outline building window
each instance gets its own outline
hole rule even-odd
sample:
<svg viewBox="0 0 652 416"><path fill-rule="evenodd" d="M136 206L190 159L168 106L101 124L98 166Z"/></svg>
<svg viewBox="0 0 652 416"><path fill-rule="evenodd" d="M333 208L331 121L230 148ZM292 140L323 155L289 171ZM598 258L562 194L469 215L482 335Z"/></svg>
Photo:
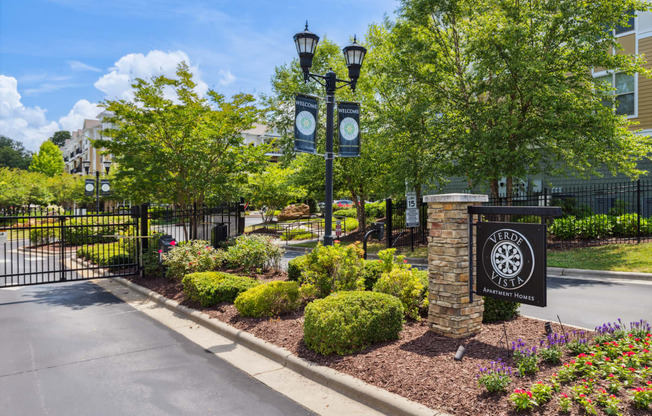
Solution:
<svg viewBox="0 0 652 416"><path fill-rule="evenodd" d="M617 106L615 112L619 115L625 115L627 116L636 114L635 107L635 76L622 73L614 73L616 74L611 74L595 77L596 81L607 83L612 86ZM610 105L609 101L604 104Z"/></svg>
<svg viewBox="0 0 652 416"><path fill-rule="evenodd" d="M627 24L628 22L628 27L618 25L615 29L615 35L618 35L635 30L635 16L632 10L628 14L629 18Z"/></svg>

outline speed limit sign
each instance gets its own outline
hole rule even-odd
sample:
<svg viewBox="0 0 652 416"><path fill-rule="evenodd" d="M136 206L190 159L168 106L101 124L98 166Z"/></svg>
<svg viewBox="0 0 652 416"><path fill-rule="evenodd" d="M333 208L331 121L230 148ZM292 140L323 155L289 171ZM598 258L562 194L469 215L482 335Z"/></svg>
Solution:
<svg viewBox="0 0 652 416"><path fill-rule="evenodd" d="M407 209L416 209L417 207L417 199L416 192L412 191L413 192L406 192L406 195Z"/></svg>

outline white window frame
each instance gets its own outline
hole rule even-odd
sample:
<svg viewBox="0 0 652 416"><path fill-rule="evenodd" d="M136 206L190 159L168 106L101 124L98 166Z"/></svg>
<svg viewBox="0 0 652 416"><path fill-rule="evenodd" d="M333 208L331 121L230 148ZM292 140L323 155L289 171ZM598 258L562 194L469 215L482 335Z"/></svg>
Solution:
<svg viewBox="0 0 652 416"><path fill-rule="evenodd" d="M634 74L634 92L633 90L634 98L634 114L629 114L625 116L627 119L631 119L638 118L638 74ZM615 75L619 72L609 71L603 71L597 72L592 70L592 74L594 78L597 78L610 75L612 78L612 85L615 89ZM614 106L613 108L614 112L616 109ZM617 95L615 92L615 90L613 95Z"/></svg>

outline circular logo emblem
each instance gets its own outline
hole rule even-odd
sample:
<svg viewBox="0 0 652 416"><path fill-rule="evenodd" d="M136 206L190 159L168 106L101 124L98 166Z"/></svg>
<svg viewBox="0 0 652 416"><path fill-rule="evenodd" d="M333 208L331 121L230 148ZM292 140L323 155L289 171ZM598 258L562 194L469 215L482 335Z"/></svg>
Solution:
<svg viewBox="0 0 652 416"><path fill-rule="evenodd" d="M109 192L110 188L109 184L105 183L101 185L101 190L104 192Z"/></svg>
<svg viewBox="0 0 652 416"><path fill-rule="evenodd" d="M501 229L492 233L486 240L482 249L482 266L492 282L503 289L512 290L520 288L528 282L533 275L535 262L534 257L534 251L528 240L520 233L511 229Z"/></svg>
<svg viewBox="0 0 652 416"><path fill-rule="evenodd" d="M89 183L90 184L86 184L85 187L86 191L90 192L94 190L94 185Z"/></svg>
<svg viewBox="0 0 652 416"><path fill-rule="evenodd" d="M359 131L358 123L354 119L350 117L345 117L340 124L340 133L343 138L348 141L351 141L357 138Z"/></svg>
<svg viewBox="0 0 652 416"><path fill-rule="evenodd" d="M297 115L296 120L296 125L299 132L305 135L311 135L315 131L316 123L314 116L310 112L306 111L302 111Z"/></svg>

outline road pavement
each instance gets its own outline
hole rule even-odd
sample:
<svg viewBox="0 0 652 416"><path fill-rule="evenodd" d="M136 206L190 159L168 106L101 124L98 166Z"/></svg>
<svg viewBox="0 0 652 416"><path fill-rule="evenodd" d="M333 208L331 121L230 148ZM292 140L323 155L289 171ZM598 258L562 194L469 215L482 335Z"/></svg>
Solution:
<svg viewBox="0 0 652 416"><path fill-rule="evenodd" d="M74 282L0 289L0 357L0 414L5 415L238 415L305 415L311 412L178 334L147 316L91 282Z"/></svg>
<svg viewBox="0 0 652 416"><path fill-rule="evenodd" d="M592 329L606 322L612 322L620 318L627 323L644 319L652 324L652 280L644 281L607 278L564 277L548 276L547 307L543 308L527 305L522 305L520 311L522 315L529 316L556 322L558 314L562 322L581 327Z"/></svg>

